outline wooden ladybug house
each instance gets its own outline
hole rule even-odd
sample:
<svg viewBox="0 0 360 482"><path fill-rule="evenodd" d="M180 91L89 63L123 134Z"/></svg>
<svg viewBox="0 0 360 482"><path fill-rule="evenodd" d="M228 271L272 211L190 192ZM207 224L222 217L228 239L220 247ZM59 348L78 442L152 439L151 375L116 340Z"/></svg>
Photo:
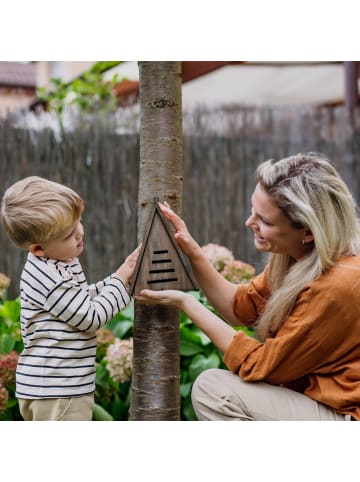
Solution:
<svg viewBox="0 0 360 482"><path fill-rule="evenodd" d="M138 295L142 289L160 290L173 289L184 291L194 290L198 289L195 282L189 266L188 266L183 254L177 245L169 228L168 223L159 206L155 200L155 205L146 228L141 250L138 258L130 288L130 295Z"/></svg>

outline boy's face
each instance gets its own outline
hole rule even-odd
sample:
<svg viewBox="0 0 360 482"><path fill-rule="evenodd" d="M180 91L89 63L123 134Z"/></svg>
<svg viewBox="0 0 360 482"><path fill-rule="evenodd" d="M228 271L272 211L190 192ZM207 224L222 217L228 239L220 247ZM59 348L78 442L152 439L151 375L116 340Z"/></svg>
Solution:
<svg viewBox="0 0 360 482"><path fill-rule="evenodd" d="M68 261L80 255L83 250L83 241L84 231L83 226L80 220L79 220L70 228L59 238L55 240L52 240L45 244L41 245L41 247L44 253L43 256L53 259L56 259L62 261Z"/></svg>

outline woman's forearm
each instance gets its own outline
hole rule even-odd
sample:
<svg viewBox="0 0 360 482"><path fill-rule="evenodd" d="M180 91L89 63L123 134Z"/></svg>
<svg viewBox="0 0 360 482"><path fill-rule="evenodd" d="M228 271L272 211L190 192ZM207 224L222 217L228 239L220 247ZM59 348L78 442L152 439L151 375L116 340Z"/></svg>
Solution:
<svg viewBox="0 0 360 482"><path fill-rule="evenodd" d="M193 272L203 293L206 297L210 305L229 323L235 325L239 323L235 316L233 310L233 302L237 286L227 280L218 272L214 268L205 256L201 256L190 260Z"/></svg>
<svg viewBox="0 0 360 482"><path fill-rule="evenodd" d="M222 352L225 352L236 332L233 328L209 310L190 295L186 295L181 305L181 308L198 328L202 330Z"/></svg>
<svg viewBox="0 0 360 482"><path fill-rule="evenodd" d="M202 291L203 291L209 302L218 313L231 324L238 324L238 321L234 315L233 310L233 301L237 286L224 279L215 269L210 263L197 242L193 239L184 222L170 207L167 203L159 203L163 213L172 223L176 231L175 236L176 241L184 253L189 259L195 276Z"/></svg>

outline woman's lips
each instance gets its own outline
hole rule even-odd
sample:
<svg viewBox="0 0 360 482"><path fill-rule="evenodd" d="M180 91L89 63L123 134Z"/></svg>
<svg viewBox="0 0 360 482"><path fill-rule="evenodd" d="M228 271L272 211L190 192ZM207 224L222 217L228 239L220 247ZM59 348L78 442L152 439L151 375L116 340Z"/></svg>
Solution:
<svg viewBox="0 0 360 482"><path fill-rule="evenodd" d="M264 238L259 235L260 234L254 233L255 239L255 240L260 241L260 242L265 241Z"/></svg>
<svg viewBox="0 0 360 482"><path fill-rule="evenodd" d="M83 246L84 243L82 239L77 245L78 248L84 247Z"/></svg>

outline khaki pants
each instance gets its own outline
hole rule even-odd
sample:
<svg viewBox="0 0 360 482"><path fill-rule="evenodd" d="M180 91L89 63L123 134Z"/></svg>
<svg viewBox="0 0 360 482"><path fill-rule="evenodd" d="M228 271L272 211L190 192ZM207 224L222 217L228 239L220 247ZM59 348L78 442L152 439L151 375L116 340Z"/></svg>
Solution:
<svg viewBox="0 0 360 482"><path fill-rule="evenodd" d="M70 398L46 399L19 399L19 404L20 412L25 421L91 421L92 417L94 401L94 395L90 395L84 396Z"/></svg>
<svg viewBox="0 0 360 482"><path fill-rule="evenodd" d="M237 375L229 371L221 369L210 369L201 373L195 382L192 391L192 401L195 412L199 420L228 421L337 421L350 420L350 416L337 413L333 410L322 404L311 399L305 395L280 386L275 386L262 382L245 382Z"/></svg>

